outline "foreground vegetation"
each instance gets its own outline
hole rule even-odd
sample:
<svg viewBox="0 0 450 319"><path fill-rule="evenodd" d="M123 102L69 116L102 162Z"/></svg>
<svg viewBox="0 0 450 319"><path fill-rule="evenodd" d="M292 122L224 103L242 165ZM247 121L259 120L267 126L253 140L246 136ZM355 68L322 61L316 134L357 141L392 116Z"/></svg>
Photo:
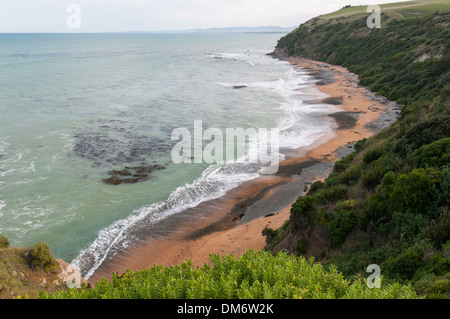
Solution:
<svg viewBox="0 0 450 319"><path fill-rule="evenodd" d="M232 256L225 256L211 255L211 265L206 265L200 268L194 268L189 260L181 265L169 267L156 266L152 268L134 272L129 271L121 276L114 275L112 281L103 280L96 283L96 288L74 289L68 290L54 294L42 293L40 298L75 299L213 299L279 299L283 298L292 299L300 298L305 299L399 299L403 298L408 299L417 297L412 288L398 284L389 285L382 282L380 289L368 287L365 279L359 278L347 280L333 267L327 270L312 259L308 260L302 257L298 257L281 252L275 255L264 251L255 252L249 251L237 259Z"/></svg>
<svg viewBox="0 0 450 319"><path fill-rule="evenodd" d="M240 257L211 255L210 262L202 267L193 267L192 261L188 260L180 265L168 267L158 266L134 272L128 271L123 275L114 274L110 281L104 278L93 286L89 283L82 282L81 288L68 288L67 280L72 281L63 268L68 266L55 259L48 245L39 243L27 248L9 247L9 241L0 235L0 299L120 299L414 299L419 298L412 287L396 283L385 283L382 277L367 279L360 277L346 279L334 266L326 268L312 258L308 259L283 252L275 254L264 251L255 252L251 250ZM380 286L370 288L370 283L378 283Z"/></svg>
<svg viewBox="0 0 450 319"><path fill-rule="evenodd" d="M389 11L382 13L382 29L369 29L366 25L366 16L344 14L346 9L337 14L311 20L280 40L277 47L278 54L308 58L344 66L360 76L360 83L402 105L401 115L398 121L372 138L359 141L355 146L355 151L335 164L334 171L324 183L318 181L312 185L306 196L300 197L292 207L290 220L279 230L265 230L269 244L266 248L274 252L285 249L294 254L314 255L326 265L335 265L347 278L363 273L368 264L379 264L386 281L412 284L418 293L430 298L450 298L450 213L449 208L450 195L450 11L427 13L431 7L422 6L423 14L419 11L410 19L393 15ZM437 4L448 5L442 1L429 1L437 8ZM422 0L413 3L427 4Z"/></svg>

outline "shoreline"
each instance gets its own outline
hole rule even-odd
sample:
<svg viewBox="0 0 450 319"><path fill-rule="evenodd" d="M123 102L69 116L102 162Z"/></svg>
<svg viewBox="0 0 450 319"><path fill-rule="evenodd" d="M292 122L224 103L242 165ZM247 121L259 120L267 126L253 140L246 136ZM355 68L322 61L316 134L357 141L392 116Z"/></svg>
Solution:
<svg viewBox="0 0 450 319"><path fill-rule="evenodd" d="M372 136L396 118L392 114L383 119L382 114L387 114L392 107L386 99L378 97L367 89L359 86L359 78L345 68L307 59L275 57L289 62L294 67L305 69L316 80L315 88L329 97L321 101L305 101L305 103L322 103L339 105L342 111L329 114L336 122L337 128L321 140L298 150L295 155L281 162L278 173L270 176L261 176L240 185L220 198L208 201L188 210L177 217L176 227L169 233L150 240L146 243L135 247L129 247L101 265L87 281L95 282L104 277L110 279L113 273L123 273L130 269L134 271L159 265L168 266L180 264L190 258L195 266L201 266L208 262L209 254L233 255L237 258L249 249L260 250L267 244L261 230L268 227L276 229L282 226L289 218L291 206L313 181L325 179L332 170L335 161L353 151L353 144L358 140Z"/></svg>

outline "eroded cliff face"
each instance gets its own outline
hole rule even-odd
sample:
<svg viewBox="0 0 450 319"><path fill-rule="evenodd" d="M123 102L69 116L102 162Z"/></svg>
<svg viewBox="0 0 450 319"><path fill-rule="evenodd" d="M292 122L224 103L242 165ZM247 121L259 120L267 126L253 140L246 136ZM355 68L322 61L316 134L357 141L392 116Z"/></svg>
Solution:
<svg viewBox="0 0 450 319"><path fill-rule="evenodd" d="M27 264L25 256L28 250L27 248L9 247L0 249L0 299L27 298L35 299L39 297L40 291L51 292L53 293L62 290L73 288L83 287L90 284L83 279L76 269L68 263L60 259L55 259L56 265L53 269L46 272L42 269L32 269Z"/></svg>

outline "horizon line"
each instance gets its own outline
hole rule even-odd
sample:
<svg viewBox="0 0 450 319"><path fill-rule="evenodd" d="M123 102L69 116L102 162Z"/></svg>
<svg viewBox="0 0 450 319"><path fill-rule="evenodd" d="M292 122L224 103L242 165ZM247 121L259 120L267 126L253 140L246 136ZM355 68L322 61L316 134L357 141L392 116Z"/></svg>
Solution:
<svg viewBox="0 0 450 319"><path fill-rule="evenodd" d="M297 26L284 27L280 26L259 26L253 27L237 26L232 27L214 27L206 28L184 29L177 29L169 30L171 29L151 30L135 30L113 31L81 31L81 29L77 29L69 31L34 31L0 32L0 34L94 34L117 33L160 33L158 34L169 33L243 33L247 32L254 33L282 33L294 30ZM254 31L245 31L247 30L256 30ZM265 32L264 29L269 29ZM273 30L269 30L272 28Z"/></svg>

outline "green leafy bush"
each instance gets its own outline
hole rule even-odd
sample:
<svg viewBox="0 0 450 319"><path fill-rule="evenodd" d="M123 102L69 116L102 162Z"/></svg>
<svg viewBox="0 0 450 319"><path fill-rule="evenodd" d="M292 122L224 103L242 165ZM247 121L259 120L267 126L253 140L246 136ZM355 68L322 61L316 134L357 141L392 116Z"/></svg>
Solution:
<svg viewBox="0 0 450 319"><path fill-rule="evenodd" d="M450 167L446 167L442 170L441 191L439 201L440 204L444 206L445 204L447 208L450 203Z"/></svg>
<svg viewBox="0 0 450 319"><path fill-rule="evenodd" d="M424 266L420 252L414 247L410 247L395 257L390 257L387 261L382 264L382 271L390 278L402 281L411 280L415 274L415 273L420 267Z"/></svg>
<svg viewBox="0 0 450 319"><path fill-rule="evenodd" d="M321 189L317 194L317 195L320 199L323 202L328 202L337 201L344 198L348 192L348 188L344 186L340 185L336 185L331 187Z"/></svg>
<svg viewBox="0 0 450 319"><path fill-rule="evenodd" d="M335 162L334 167L334 171L337 172L342 172L346 170L350 165L354 158L356 154L357 153L353 152L340 160Z"/></svg>
<svg viewBox="0 0 450 319"><path fill-rule="evenodd" d="M424 214L417 214L413 212L407 211L406 212L400 211L394 211L391 215L389 221L382 223L378 227L381 233L382 233L392 240L398 240L403 247L407 247L422 239L423 237L422 232L427 226L430 217Z"/></svg>
<svg viewBox="0 0 450 319"><path fill-rule="evenodd" d="M440 249L446 242L450 240L450 212L446 210L446 211L442 212L439 216L431 221L426 230L426 237L429 238L436 248Z"/></svg>
<svg viewBox="0 0 450 319"><path fill-rule="evenodd" d="M396 143L393 148L393 151L405 157L421 147L432 143L440 139L446 138L450 136L450 115L444 115L442 116L436 117L426 120L415 125L404 134Z"/></svg>
<svg viewBox="0 0 450 319"><path fill-rule="evenodd" d="M294 214L306 214L310 213L314 205L315 199L314 197L310 196L300 196L292 206L291 209L291 213Z"/></svg>
<svg viewBox="0 0 450 319"><path fill-rule="evenodd" d="M380 162L376 163L373 164L375 165L372 165L365 169L361 176L362 184L367 188L372 189L379 185L380 182L384 176L386 172L386 167Z"/></svg>
<svg viewBox="0 0 450 319"><path fill-rule="evenodd" d="M419 269L416 273L415 278L419 279L429 274L434 274L440 276L444 275L450 272L450 257L445 257L441 251L437 251L428 258L426 259L426 265Z"/></svg>
<svg viewBox="0 0 450 319"><path fill-rule="evenodd" d="M267 237L266 238L266 242L267 244L266 249L271 249L282 241L286 235L286 230L288 226L291 222L291 219L288 219L281 227L275 230L270 228L266 228L262 231L262 235Z"/></svg>
<svg viewBox="0 0 450 319"><path fill-rule="evenodd" d="M450 299L450 272L442 276L438 276L434 274L429 274L425 276L420 279L415 283L414 287L418 294L428 299Z"/></svg>
<svg viewBox="0 0 450 319"><path fill-rule="evenodd" d="M355 165L344 171L339 177L339 182L344 185L351 186L357 183L362 173L362 169L360 165Z"/></svg>
<svg viewBox="0 0 450 319"><path fill-rule="evenodd" d="M333 186L339 185L339 174L335 172L334 172L330 174L329 174L327 178L324 183L323 187L325 188L329 188Z"/></svg>
<svg viewBox="0 0 450 319"><path fill-rule="evenodd" d="M367 140L367 138L365 138L360 140L359 140L355 143L354 148L356 152L360 152L362 149Z"/></svg>
<svg viewBox="0 0 450 319"><path fill-rule="evenodd" d="M345 240L348 235L355 229L357 223L357 219L355 214L352 210L342 209L341 210L337 210L333 212L331 222L329 223L328 230L329 235L332 246L336 247L341 245Z"/></svg>
<svg viewBox="0 0 450 319"><path fill-rule="evenodd" d="M309 188L307 194L308 195L310 196L313 195L319 190L323 187L324 183L321 181L315 181Z"/></svg>
<svg viewBox="0 0 450 319"><path fill-rule="evenodd" d="M445 138L436 141L430 144L422 146L420 149L414 151L411 156L411 162L413 166L417 168L420 167L425 168L429 167L433 167L437 168L450 164L450 138Z"/></svg>
<svg viewBox="0 0 450 319"><path fill-rule="evenodd" d="M10 243L7 237L0 235L0 249L3 248L8 248L10 244Z"/></svg>
<svg viewBox="0 0 450 319"><path fill-rule="evenodd" d="M366 151L363 157L363 161L367 164L369 164L381 157L385 151L384 148L380 147L375 147Z"/></svg>
<svg viewBox="0 0 450 319"><path fill-rule="evenodd" d="M269 244L273 238L274 238L276 234L276 230L275 230L271 228L264 228L261 235L266 236L266 240Z"/></svg>
<svg viewBox="0 0 450 319"><path fill-rule="evenodd" d="M57 264L49 246L46 243L40 242L28 249L26 256L27 263L29 267L35 270L42 269L47 272L52 271L57 271Z"/></svg>
<svg viewBox="0 0 450 319"><path fill-rule="evenodd" d="M391 211L411 211L423 214L433 214L432 205L440 192L439 188L441 176L441 171L431 168L424 169L420 168L412 171L406 174L396 174L392 172L387 173L383 181L382 189L388 202L388 209Z"/></svg>
<svg viewBox="0 0 450 319"><path fill-rule="evenodd" d="M385 219L390 218L386 211L386 203L384 198L380 194L376 193L362 200L359 207L355 214L357 218L358 227L364 231L368 229L369 225L375 227L381 222Z"/></svg>
<svg viewBox="0 0 450 319"><path fill-rule="evenodd" d="M410 287L397 284L390 285L383 282L380 289L369 289L365 279L355 280L346 280L332 265L328 270L312 259L306 259L300 256L288 255L283 252L275 254L263 251L254 252L249 251L240 257L211 255L210 265L194 268L189 260L178 266L165 267L159 266L134 272L129 271L121 276L114 275L112 281L102 280L96 283L94 288L71 289L53 294L41 293L40 298L71 299L266 299L323 299L327 298L338 299L378 299L384 298L395 299L406 298L411 299L416 297L414 290Z"/></svg>

